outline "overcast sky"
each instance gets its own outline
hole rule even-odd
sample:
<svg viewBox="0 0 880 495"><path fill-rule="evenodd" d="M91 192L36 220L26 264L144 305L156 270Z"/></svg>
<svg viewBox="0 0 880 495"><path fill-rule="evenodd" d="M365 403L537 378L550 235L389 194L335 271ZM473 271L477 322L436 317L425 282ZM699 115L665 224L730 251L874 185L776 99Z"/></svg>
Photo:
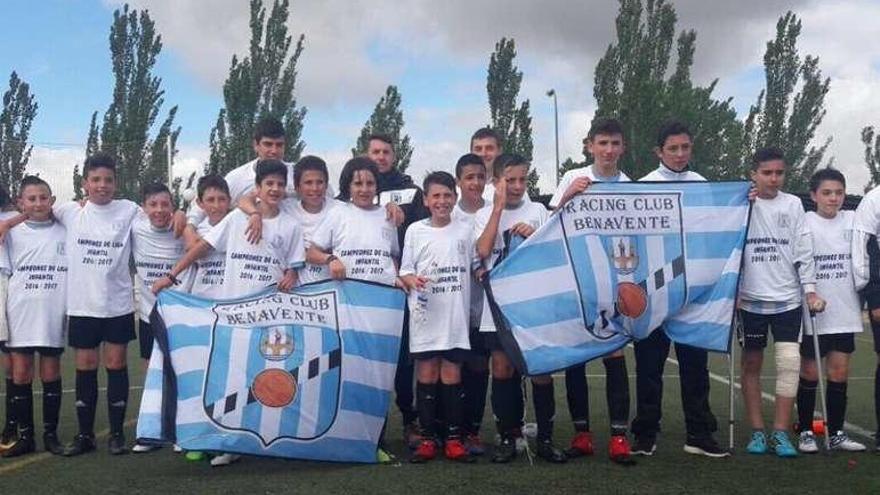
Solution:
<svg viewBox="0 0 880 495"><path fill-rule="evenodd" d="M536 167L545 176L540 186L550 192L554 162L552 109L545 90L555 88L559 96L561 156L581 159L580 142L595 108L592 89L594 66L612 39L618 2L607 0L560 1L429 1L425 0L354 2L346 0L295 0L289 25L292 33L306 35L306 47L300 62L297 97L309 109L304 132L307 153L324 156L336 171L341 167L362 125L387 85L396 83L402 92L406 127L415 147L411 172L419 180L426 170L448 169L466 149L469 134L489 120L485 91L486 66L495 42L503 36L515 38L524 79L521 97L532 101ZM674 3L679 18L677 29L694 29L698 32L694 79L702 84L719 78L716 98L732 97L742 116L764 86L762 58L766 42L774 36L776 19L790 9L804 20L799 52L820 56L820 67L832 80L826 106L828 113L817 137L835 136L830 152L850 179L851 191L858 191L867 178L859 132L864 125L880 125L880 42L876 20L880 18L880 0L798 1L760 1L681 0ZM30 1L4 1L0 31L0 72L7 74L13 69L32 84L41 106L32 137L38 143L33 166L59 178L60 196L69 185L68 169L82 157L82 147L65 144L83 142L92 110L105 111L111 90L107 36L113 11L121 2L48 0L38 13ZM165 42L157 73L163 78L167 103L180 105L179 122L183 127L178 171L192 170L206 159L208 135L222 101L222 87L233 53L245 54L249 39L247 2L243 0L132 0L132 7L149 9Z"/></svg>

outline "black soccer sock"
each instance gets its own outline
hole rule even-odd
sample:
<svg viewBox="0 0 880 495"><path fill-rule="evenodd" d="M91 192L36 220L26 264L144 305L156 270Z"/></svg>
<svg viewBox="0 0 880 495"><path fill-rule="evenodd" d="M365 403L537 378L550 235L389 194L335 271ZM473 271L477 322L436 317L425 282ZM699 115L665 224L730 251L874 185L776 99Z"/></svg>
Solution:
<svg viewBox="0 0 880 495"><path fill-rule="evenodd" d="M427 384L418 382L416 386L416 398L418 415L422 433L425 438L432 439L437 435L435 431L436 423L438 384Z"/></svg>
<svg viewBox="0 0 880 495"><path fill-rule="evenodd" d="M826 402L828 413L827 423L828 425L828 434L834 434L843 429L847 403L847 382L841 382L827 381L827 391Z"/></svg>
<svg viewBox="0 0 880 495"><path fill-rule="evenodd" d="M565 382L568 408L576 432L585 432L590 431L589 410L589 394L586 376L586 364L579 364L566 369L565 372Z"/></svg>
<svg viewBox="0 0 880 495"><path fill-rule="evenodd" d="M474 371L465 366L462 370L462 383L465 395L463 407L464 415L464 425L468 433L475 434L479 433L484 414L489 380L489 370Z"/></svg>
<svg viewBox="0 0 880 495"><path fill-rule="evenodd" d="M553 423L555 415L555 409L554 386L552 381L545 384L541 384L532 382L533 403L537 425L537 437L538 441L551 441L553 434Z"/></svg>
<svg viewBox="0 0 880 495"><path fill-rule="evenodd" d="M463 420L464 388L462 383L455 384L442 384L441 387L442 402L446 424L447 438L453 439L461 436Z"/></svg>
<svg viewBox="0 0 880 495"><path fill-rule="evenodd" d="M524 425L525 407L525 391L522 389L524 384L520 373L515 372L513 378L517 391L512 394L512 406L516 421L515 427L520 429Z"/></svg>
<svg viewBox="0 0 880 495"><path fill-rule="evenodd" d="M33 408L33 399L32 384L17 385L14 385L14 395L13 402L15 410L15 415L19 429L20 436L23 438L32 438L34 429Z"/></svg>
<svg viewBox="0 0 880 495"><path fill-rule="evenodd" d="M626 433L628 425L630 406L630 394L625 357L621 356L603 359L603 363L606 371L606 399L608 404L608 408L612 435L622 435Z"/></svg>
<svg viewBox="0 0 880 495"><path fill-rule="evenodd" d="M819 381L810 380L800 377L798 386L796 399L798 415L798 432L811 431L814 414L816 399L816 392Z"/></svg>
<svg viewBox="0 0 880 495"><path fill-rule="evenodd" d="M62 382L60 378L51 382L42 382L43 397L42 401L43 407L43 418L44 432L56 432L59 419L59 415L62 398Z"/></svg>
<svg viewBox="0 0 880 495"><path fill-rule="evenodd" d="M14 411L13 399L14 395L15 387L14 383L11 377L6 377L5 382L6 387L5 406L6 416L4 426L4 431L13 431L16 426L16 421Z"/></svg>
<svg viewBox="0 0 880 495"><path fill-rule="evenodd" d="M120 369L107 369L107 385L108 419L109 419L111 434L122 433L129 392L129 380L127 368Z"/></svg>
<svg viewBox="0 0 880 495"><path fill-rule="evenodd" d="M97 377L97 370L76 370L76 388L75 392L77 417L79 429L79 433L94 437L94 427L98 388Z"/></svg>
<svg viewBox="0 0 880 495"><path fill-rule="evenodd" d="M880 364L879 362L875 371L874 392L875 413L876 425L877 423L878 438L880 438Z"/></svg>
<svg viewBox="0 0 880 495"><path fill-rule="evenodd" d="M518 380L513 378L507 379L492 378L492 392L491 399L494 413L498 421L498 427L502 437L509 436L513 430L519 426L521 419L521 415L518 417L515 408L517 401L522 401L521 391Z"/></svg>

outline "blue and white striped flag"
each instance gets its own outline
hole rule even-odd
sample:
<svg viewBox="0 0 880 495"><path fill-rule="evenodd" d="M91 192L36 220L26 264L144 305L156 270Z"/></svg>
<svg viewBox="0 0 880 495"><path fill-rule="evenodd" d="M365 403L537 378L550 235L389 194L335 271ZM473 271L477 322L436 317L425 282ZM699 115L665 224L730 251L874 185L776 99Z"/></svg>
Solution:
<svg viewBox="0 0 880 495"><path fill-rule="evenodd" d="M348 462L375 462L377 445L389 403L401 340L404 293L388 286L356 281L329 281L296 288L292 294L268 291L238 300L213 301L173 291L161 292L151 318L156 340L145 383L137 430L138 438L145 441L173 441L186 450L234 452L246 454Z"/></svg>
<svg viewBox="0 0 880 495"><path fill-rule="evenodd" d="M633 340L644 339L661 325L672 340L707 350L728 351L742 251L746 235L749 207L747 195L750 187L747 182L681 182L643 183L594 183L587 193L575 197L490 273L487 288L499 335L512 360L524 373L532 375L552 372L605 355Z"/></svg>

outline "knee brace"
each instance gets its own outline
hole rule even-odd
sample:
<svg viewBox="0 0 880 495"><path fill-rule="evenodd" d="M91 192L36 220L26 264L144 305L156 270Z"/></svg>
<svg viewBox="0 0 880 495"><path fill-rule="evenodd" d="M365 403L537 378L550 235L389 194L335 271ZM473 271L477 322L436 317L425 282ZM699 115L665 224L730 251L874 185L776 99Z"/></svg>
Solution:
<svg viewBox="0 0 880 495"><path fill-rule="evenodd" d="M800 360L799 349L799 344L795 342L781 342L775 344L776 382L776 395L781 397L792 398L796 396L799 379Z"/></svg>

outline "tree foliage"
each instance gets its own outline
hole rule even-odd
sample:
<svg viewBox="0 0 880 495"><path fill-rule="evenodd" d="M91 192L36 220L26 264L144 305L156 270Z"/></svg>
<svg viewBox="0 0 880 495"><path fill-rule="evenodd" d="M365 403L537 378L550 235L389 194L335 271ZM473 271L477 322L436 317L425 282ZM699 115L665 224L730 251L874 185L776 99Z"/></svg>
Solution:
<svg viewBox="0 0 880 495"><path fill-rule="evenodd" d="M8 90L3 93L0 115L0 187L4 187L10 198L17 196L17 188L23 176L33 148L28 142L32 124L37 114L38 106L34 96L30 91L30 86L13 71L10 76Z"/></svg>
<svg viewBox="0 0 880 495"><path fill-rule="evenodd" d="M870 175L868 184L865 187L865 193L880 185L880 134L875 134L875 130L873 126L867 126L862 129L861 136L861 140L865 147L864 156L866 165L869 170Z"/></svg>
<svg viewBox="0 0 880 495"><path fill-rule="evenodd" d="M223 174L240 165L253 159L252 135L255 123L261 118L271 116L279 119L284 126L286 135L285 161L297 161L304 147L301 136L306 109L298 106L294 95L297 75L296 65L304 47L304 36L300 35L294 46L292 37L288 34L289 0L274 0L267 20L263 0L250 0L250 21L251 37L248 55L240 59L235 54L232 59L228 77L224 85L224 107L219 112L215 125L210 134L210 158L205 172Z"/></svg>
<svg viewBox="0 0 880 495"><path fill-rule="evenodd" d="M369 135L374 134L385 134L391 138L395 152L395 161L394 165L401 173L405 172L410 163L413 150L409 135L401 135L404 124L403 114L401 108L401 96L396 86L391 85L387 87L385 95L381 97L369 119L365 123L357 140L356 145L352 150L354 156L365 154L369 144Z"/></svg>

